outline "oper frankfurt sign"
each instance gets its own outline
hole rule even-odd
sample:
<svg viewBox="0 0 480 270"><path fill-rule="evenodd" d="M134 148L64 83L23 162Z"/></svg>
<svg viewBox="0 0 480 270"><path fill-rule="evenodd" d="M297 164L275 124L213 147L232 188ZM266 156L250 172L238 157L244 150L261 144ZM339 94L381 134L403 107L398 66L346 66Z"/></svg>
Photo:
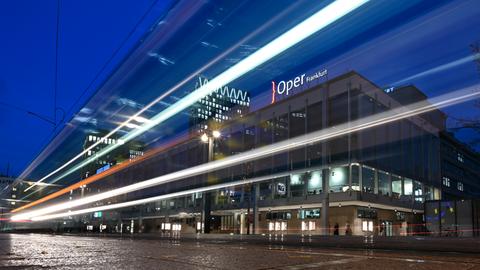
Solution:
<svg viewBox="0 0 480 270"><path fill-rule="evenodd" d="M325 77L328 73L327 69L324 69L307 76L306 74L299 75L292 79L288 80L283 80L279 82L272 81L272 99L271 103L273 104L276 100L277 95L281 96L283 95L288 96L292 90L296 89L300 87L306 83L310 83L318 79Z"/></svg>

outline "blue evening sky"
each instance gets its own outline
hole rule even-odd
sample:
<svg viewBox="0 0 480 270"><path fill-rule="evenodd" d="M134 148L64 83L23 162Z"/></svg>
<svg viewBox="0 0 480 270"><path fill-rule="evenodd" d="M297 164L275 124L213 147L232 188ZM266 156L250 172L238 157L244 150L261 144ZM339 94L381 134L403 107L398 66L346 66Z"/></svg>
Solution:
<svg viewBox="0 0 480 270"><path fill-rule="evenodd" d="M2 36L0 75L0 124L2 128L0 134L0 174L5 173L10 162L10 174L18 174L39 152L51 138L54 131L52 125L28 113L30 111L52 120L54 116L54 84L57 1L53 0L42 1L27 0L5 1L0 4L0 32ZM88 0L86 1L61 1L60 20L57 106L68 112L73 106L77 108L96 90L94 86L84 92L90 83L117 49L123 44L120 55L135 43L156 18L155 13L162 5L156 4L139 27L135 27L155 1L151 0L120 1L116 0L106 0L100 1ZM131 38L125 42L132 30L137 30ZM114 65L114 61L104 73L103 78ZM57 110L58 120L62 117L62 112Z"/></svg>

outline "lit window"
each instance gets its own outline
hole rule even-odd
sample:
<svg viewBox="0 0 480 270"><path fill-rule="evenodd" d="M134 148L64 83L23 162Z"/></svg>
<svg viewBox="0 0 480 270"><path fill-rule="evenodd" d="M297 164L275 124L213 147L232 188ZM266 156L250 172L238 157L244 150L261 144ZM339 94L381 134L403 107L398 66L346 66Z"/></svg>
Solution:
<svg viewBox="0 0 480 270"><path fill-rule="evenodd" d="M457 153L457 160L462 163L464 162L464 158L463 154L459 153Z"/></svg>
<svg viewBox="0 0 480 270"><path fill-rule="evenodd" d="M363 222L362 220L362 231L366 231L373 232L373 221L368 221L364 220Z"/></svg>
<svg viewBox="0 0 480 270"><path fill-rule="evenodd" d="M449 187L450 187L450 182L451 182L449 178L447 177L442 177L442 182L444 186Z"/></svg>
<svg viewBox="0 0 480 270"><path fill-rule="evenodd" d="M460 191L464 191L464 186L462 182L458 182L457 185L457 189Z"/></svg>

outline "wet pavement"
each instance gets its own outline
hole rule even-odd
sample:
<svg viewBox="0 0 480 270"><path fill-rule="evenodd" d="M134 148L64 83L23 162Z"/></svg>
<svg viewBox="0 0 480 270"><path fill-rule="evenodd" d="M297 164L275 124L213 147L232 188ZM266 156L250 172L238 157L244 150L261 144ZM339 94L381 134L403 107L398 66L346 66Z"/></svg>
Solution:
<svg viewBox="0 0 480 270"><path fill-rule="evenodd" d="M480 269L480 257L479 253L447 252L424 252L409 250L387 250L363 248L308 247L304 245L283 245L278 242L250 242L246 239L200 238L191 237L183 239L114 237L35 234L0 234L0 269L193 269L353 269L476 269Z"/></svg>

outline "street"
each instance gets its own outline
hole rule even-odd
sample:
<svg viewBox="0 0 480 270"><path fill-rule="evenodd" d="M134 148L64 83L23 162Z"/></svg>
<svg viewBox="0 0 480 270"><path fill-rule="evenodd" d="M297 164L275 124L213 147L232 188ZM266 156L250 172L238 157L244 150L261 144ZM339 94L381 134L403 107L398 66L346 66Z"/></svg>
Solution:
<svg viewBox="0 0 480 270"><path fill-rule="evenodd" d="M35 234L0 234L0 269L7 269L171 269L361 269L480 269L480 258L477 253L437 252L420 252L412 250L390 250L363 248L356 248L308 247L304 245L284 245L265 242L236 241L219 238L186 239L146 238L87 236Z"/></svg>

